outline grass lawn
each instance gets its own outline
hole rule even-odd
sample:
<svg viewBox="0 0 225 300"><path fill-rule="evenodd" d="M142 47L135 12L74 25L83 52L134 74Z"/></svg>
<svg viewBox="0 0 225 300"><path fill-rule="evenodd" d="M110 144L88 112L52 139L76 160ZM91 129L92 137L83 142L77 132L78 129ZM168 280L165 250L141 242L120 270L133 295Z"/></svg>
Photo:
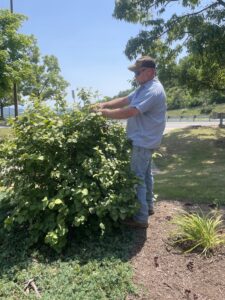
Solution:
<svg viewBox="0 0 225 300"><path fill-rule="evenodd" d="M225 112L225 104L218 104L218 106L217 104L213 110L215 112Z"/></svg>
<svg viewBox="0 0 225 300"><path fill-rule="evenodd" d="M198 106L200 107L190 108L176 109L167 111L167 116L172 117L177 117L179 118L181 116L185 117L200 116L201 114L201 112L202 106ZM213 108L213 112L225 112L225 104L218 104ZM205 113L204 115L206 115Z"/></svg>
<svg viewBox="0 0 225 300"><path fill-rule="evenodd" d="M11 129L9 128L0 128L0 141L5 138L9 136L10 135Z"/></svg>
<svg viewBox="0 0 225 300"><path fill-rule="evenodd" d="M196 129L190 128L177 130L165 135L162 143L161 152L163 157L155 160L157 166L161 172L155 176L155 192L159 195L159 199L169 199L185 201L191 201L197 203L212 203L225 204L225 129L205 127L200 127Z"/></svg>

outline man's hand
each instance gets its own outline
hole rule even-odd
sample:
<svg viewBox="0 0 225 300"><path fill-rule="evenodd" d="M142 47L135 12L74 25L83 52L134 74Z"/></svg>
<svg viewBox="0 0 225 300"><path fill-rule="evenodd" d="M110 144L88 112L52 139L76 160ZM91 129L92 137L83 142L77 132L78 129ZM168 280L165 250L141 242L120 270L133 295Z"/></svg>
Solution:
<svg viewBox="0 0 225 300"><path fill-rule="evenodd" d="M91 105L90 107L91 111L95 112L99 112L99 110L104 109L105 105L104 101L103 103L96 103Z"/></svg>
<svg viewBox="0 0 225 300"><path fill-rule="evenodd" d="M103 115L102 116L106 117L111 118L111 114L112 110L108 109L98 109L97 112L99 112Z"/></svg>

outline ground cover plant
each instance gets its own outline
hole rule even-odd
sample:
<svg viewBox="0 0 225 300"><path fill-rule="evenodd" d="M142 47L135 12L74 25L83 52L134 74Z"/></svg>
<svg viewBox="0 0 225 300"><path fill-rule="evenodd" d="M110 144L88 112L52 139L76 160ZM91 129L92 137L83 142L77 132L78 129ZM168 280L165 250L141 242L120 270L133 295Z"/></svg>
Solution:
<svg viewBox="0 0 225 300"><path fill-rule="evenodd" d="M98 237L95 235L76 235L76 237L71 237L70 242L63 252L59 255L48 247L44 245L39 245L33 248L29 248L29 235L25 230L15 229L6 235L0 229L0 298L5 300L10 299L14 300L37 299L37 295L30 285L27 290L25 287L29 280L33 279L36 287L41 296L41 299L48 300L66 300L73 299L84 300L125 299L127 294L135 294L136 288L132 282L132 268L128 261L134 241L134 236L133 232L126 229L115 229L102 237ZM1 222L3 215L1 210L0 216Z"/></svg>
<svg viewBox="0 0 225 300"><path fill-rule="evenodd" d="M43 241L59 252L66 244L70 230L82 227L88 231L95 229L97 233L99 228L103 234L106 227L115 224L126 217L132 215L137 209L134 186L136 180L129 170L129 145L126 140L123 128L117 123L110 124L102 117L95 113L91 113L86 106L81 111L77 110L59 115L49 108L37 103L25 113L19 117L17 121L12 123L13 138L7 140L1 144L0 153L0 178L5 190L4 197L1 201L1 205L6 207L8 204L7 214L4 221L4 225L9 231L15 226L24 226L29 233L29 241L31 245L39 240Z"/></svg>
<svg viewBox="0 0 225 300"><path fill-rule="evenodd" d="M176 226L176 230L172 233L171 238L173 241L174 245L178 245L185 250L186 253L191 252L195 250L205 255L206 256L211 254L220 246L225 244L225 234L222 234L223 228L223 218L222 214L215 213L213 214L211 213L207 215L198 213L186 214L179 214L174 218L173 222Z"/></svg>
<svg viewBox="0 0 225 300"><path fill-rule="evenodd" d="M193 203L209 203L217 205L225 204L225 154L225 129L221 128L205 127L191 127L173 131L164 136L162 146L160 152L163 156L158 159L156 157L156 164L159 169L155 182L155 192L159 195L159 199L189 201Z"/></svg>

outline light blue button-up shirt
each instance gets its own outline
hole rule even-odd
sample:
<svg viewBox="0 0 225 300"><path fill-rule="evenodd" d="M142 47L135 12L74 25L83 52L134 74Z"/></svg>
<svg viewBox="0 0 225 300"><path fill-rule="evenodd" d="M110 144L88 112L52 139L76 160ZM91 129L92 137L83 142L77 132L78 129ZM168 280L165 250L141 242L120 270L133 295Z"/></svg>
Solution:
<svg viewBox="0 0 225 300"><path fill-rule="evenodd" d="M129 107L133 107L137 108L140 112L138 115L128 118L127 123L127 137L132 141L133 145L138 146L149 149L154 149L158 148L161 142L162 137L166 122L166 97L164 89L157 77L149 81L142 85L133 92L128 96L129 102Z"/></svg>

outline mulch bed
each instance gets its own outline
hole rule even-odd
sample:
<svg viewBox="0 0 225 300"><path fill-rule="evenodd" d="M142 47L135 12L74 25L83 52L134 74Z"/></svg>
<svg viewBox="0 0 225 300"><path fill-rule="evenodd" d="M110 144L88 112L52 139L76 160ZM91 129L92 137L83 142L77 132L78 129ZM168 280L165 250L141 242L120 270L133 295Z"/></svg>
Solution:
<svg viewBox="0 0 225 300"><path fill-rule="evenodd" d="M148 230L139 229L135 229L137 236L136 245L133 251L131 260L134 270L134 283L140 287L138 295L134 296L128 296L127 300L141 299L144 300L168 300L166 299L179 300L183 299L190 300L225 300L225 247L221 247L211 256L207 258L197 253L185 254L179 249L171 246L168 239L174 227L171 221L175 215L182 211L195 212L200 210L206 212L210 211L211 207L207 205L193 205L190 203L185 203L174 201L159 201L155 207L155 214L149 218L150 224ZM225 208L221 208L221 212L225 215Z"/></svg>

